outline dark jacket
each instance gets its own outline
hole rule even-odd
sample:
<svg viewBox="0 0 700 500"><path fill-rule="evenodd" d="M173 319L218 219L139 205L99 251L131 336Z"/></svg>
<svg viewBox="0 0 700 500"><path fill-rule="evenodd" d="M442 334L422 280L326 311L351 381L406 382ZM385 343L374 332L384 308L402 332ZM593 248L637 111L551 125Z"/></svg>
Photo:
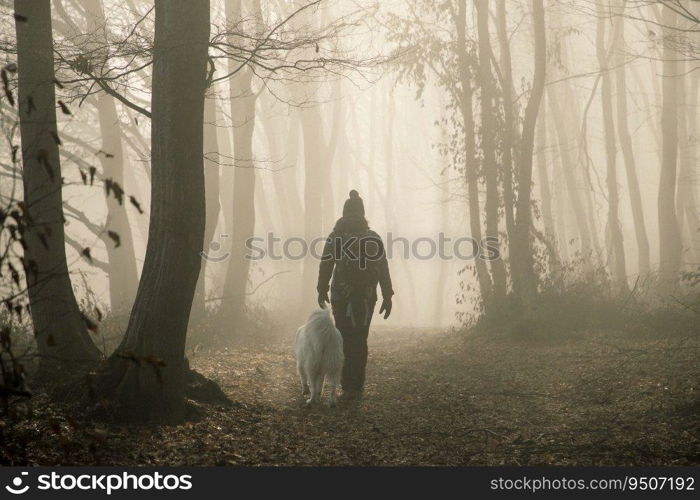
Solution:
<svg viewBox="0 0 700 500"><path fill-rule="evenodd" d="M332 304L361 301L367 304L374 304L377 299L377 283L381 288L383 299L389 299L394 295L384 246L380 236L369 228L364 217L341 217L326 241L319 270L317 289L318 293L327 293L329 289L329 281L331 281L330 289L331 295L330 299Z"/></svg>

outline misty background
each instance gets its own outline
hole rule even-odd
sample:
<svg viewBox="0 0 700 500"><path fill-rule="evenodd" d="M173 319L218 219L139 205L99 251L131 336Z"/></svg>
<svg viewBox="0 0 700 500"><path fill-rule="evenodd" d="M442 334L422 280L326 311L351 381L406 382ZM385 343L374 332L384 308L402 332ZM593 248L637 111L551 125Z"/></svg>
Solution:
<svg viewBox="0 0 700 500"><path fill-rule="evenodd" d="M455 2L319 2L299 12L280 29L294 46L270 50L272 66L311 60L304 69L269 70L266 62L244 66L231 76L243 56L231 47L252 47L239 33L248 29L263 34L304 4L291 2L211 2L212 82L207 91L204 130L208 221L203 250L215 258L204 262L199 287L208 307L232 308L243 292L245 307L285 317L313 306L314 286L303 270L314 262L258 259L237 274L228 268L240 259L241 237L322 237L330 232L350 188L358 189L365 202L370 226L381 234L409 239L471 236L467 185L460 151L462 127L450 67L456 60ZM677 166L675 211L681 238L681 270L694 270L698 263L698 75L696 69L697 24L690 19L696 2L678 2L689 14L671 12L662 2L577 0L546 2L547 76L536 129L532 198L537 248L547 239L560 262L582 260L613 273L622 251L625 284L630 287L659 268L660 237L657 204L662 166L663 105L667 80L677 113ZM153 7L149 2L82 1L52 2L57 74L64 87L57 91L72 113L60 115L68 257L74 286L104 308L127 312L143 262L149 226L150 119L96 85L97 71L124 100L146 109L150 100L150 70L146 53L153 37ZM402 258L401 246L390 264L397 294L392 322L396 325L445 326L458 324L475 312L476 283L472 261ZM490 2L488 43L493 63L490 85L502 92L505 55L499 41L499 23L504 22L509 44L515 123L521 122L533 76L533 21L528 1ZM84 186L80 177L92 167L120 172L122 189L138 201L143 212L111 206L99 184ZM470 56L479 52L475 4L467 1L465 35ZM484 130L480 118L479 79L474 82L477 148ZM508 233L501 199L498 232L506 263ZM486 195L483 153L477 152L482 171L478 189L483 212ZM3 197L13 189L12 166L4 163ZM9 16L4 18L3 45L8 48L14 35ZM12 135L13 115L3 100L3 126ZM104 233L107 227L121 234L120 248ZM226 280L245 279L245 291L226 286ZM611 186L614 182L616 215L611 216ZM93 263L80 255L89 246ZM5 64L13 60L12 50L5 50ZM503 120L500 94L494 102ZM305 200L305 190L320 199ZM610 182L610 162L617 178ZM118 260L134 261L124 269Z"/></svg>

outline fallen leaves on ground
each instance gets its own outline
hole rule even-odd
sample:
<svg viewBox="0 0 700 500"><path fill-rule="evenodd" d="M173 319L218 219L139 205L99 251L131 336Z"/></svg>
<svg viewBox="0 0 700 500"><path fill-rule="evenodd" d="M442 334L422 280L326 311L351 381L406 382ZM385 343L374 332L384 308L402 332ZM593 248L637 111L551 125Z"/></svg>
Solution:
<svg viewBox="0 0 700 500"><path fill-rule="evenodd" d="M698 351L700 344L697 338L658 338L609 333L591 333L559 341L542 341L429 330L394 329L372 333L365 399L360 403L335 407L304 408L289 338L244 343L216 352L199 352L191 362L194 368L216 381L235 403L230 408L198 406L198 418L176 426L119 425L96 421L71 409L48 404L41 396L32 402L32 417L4 425L6 452L17 464L192 465L688 465L700 463L700 409Z"/></svg>

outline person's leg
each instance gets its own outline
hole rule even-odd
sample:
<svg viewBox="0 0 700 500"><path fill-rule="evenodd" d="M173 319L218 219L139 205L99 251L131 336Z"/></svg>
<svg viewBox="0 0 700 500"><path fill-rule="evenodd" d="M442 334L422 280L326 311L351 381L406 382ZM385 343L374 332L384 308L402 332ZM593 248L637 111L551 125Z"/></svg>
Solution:
<svg viewBox="0 0 700 500"><path fill-rule="evenodd" d="M366 367L368 355L368 336L375 303L370 303L368 307L366 324L359 324L355 332L356 346L354 376L353 384L358 392L362 392L364 388L366 371Z"/></svg>
<svg viewBox="0 0 700 500"><path fill-rule="evenodd" d="M347 340L344 344L347 351L345 355L346 362L344 372L343 390L350 392L359 392L361 389L361 384L359 380L359 372L361 368L362 354L362 341L359 327L350 325L347 336Z"/></svg>
<svg viewBox="0 0 700 500"><path fill-rule="evenodd" d="M340 332L343 339L344 361L341 377L341 386L344 391L349 391L352 384L351 379L352 369L354 360L352 340L353 338L352 323L346 315L347 307L347 303L334 303L332 306L336 327Z"/></svg>
<svg viewBox="0 0 700 500"><path fill-rule="evenodd" d="M368 354L367 340L372 316L375 304L373 303L367 304L366 312L362 303L354 304L353 312L355 321L347 315L347 303L333 304L333 310L336 326L341 333L343 340L344 355L345 359L341 379L341 383L344 393L352 393L357 394L362 393L364 387L366 366Z"/></svg>

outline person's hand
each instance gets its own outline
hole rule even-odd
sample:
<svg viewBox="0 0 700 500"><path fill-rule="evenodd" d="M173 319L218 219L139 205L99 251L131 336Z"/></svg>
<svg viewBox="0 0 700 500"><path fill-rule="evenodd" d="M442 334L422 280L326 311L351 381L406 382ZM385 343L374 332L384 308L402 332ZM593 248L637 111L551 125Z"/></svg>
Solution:
<svg viewBox="0 0 700 500"><path fill-rule="evenodd" d="M323 293L319 292L318 297L318 304L320 308L325 309L326 307L326 303L329 303L330 301L328 297L328 293L327 292L323 292Z"/></svg>
<svg viewBox="0 0 700 500"><path fill-rule="evenodd" d="M392 302L391 298L387 298L389 299L383 299L381 307L379 311L380 316L383 312L384 314L384 319L386 319L390 316L392 308Z"/></svg>

